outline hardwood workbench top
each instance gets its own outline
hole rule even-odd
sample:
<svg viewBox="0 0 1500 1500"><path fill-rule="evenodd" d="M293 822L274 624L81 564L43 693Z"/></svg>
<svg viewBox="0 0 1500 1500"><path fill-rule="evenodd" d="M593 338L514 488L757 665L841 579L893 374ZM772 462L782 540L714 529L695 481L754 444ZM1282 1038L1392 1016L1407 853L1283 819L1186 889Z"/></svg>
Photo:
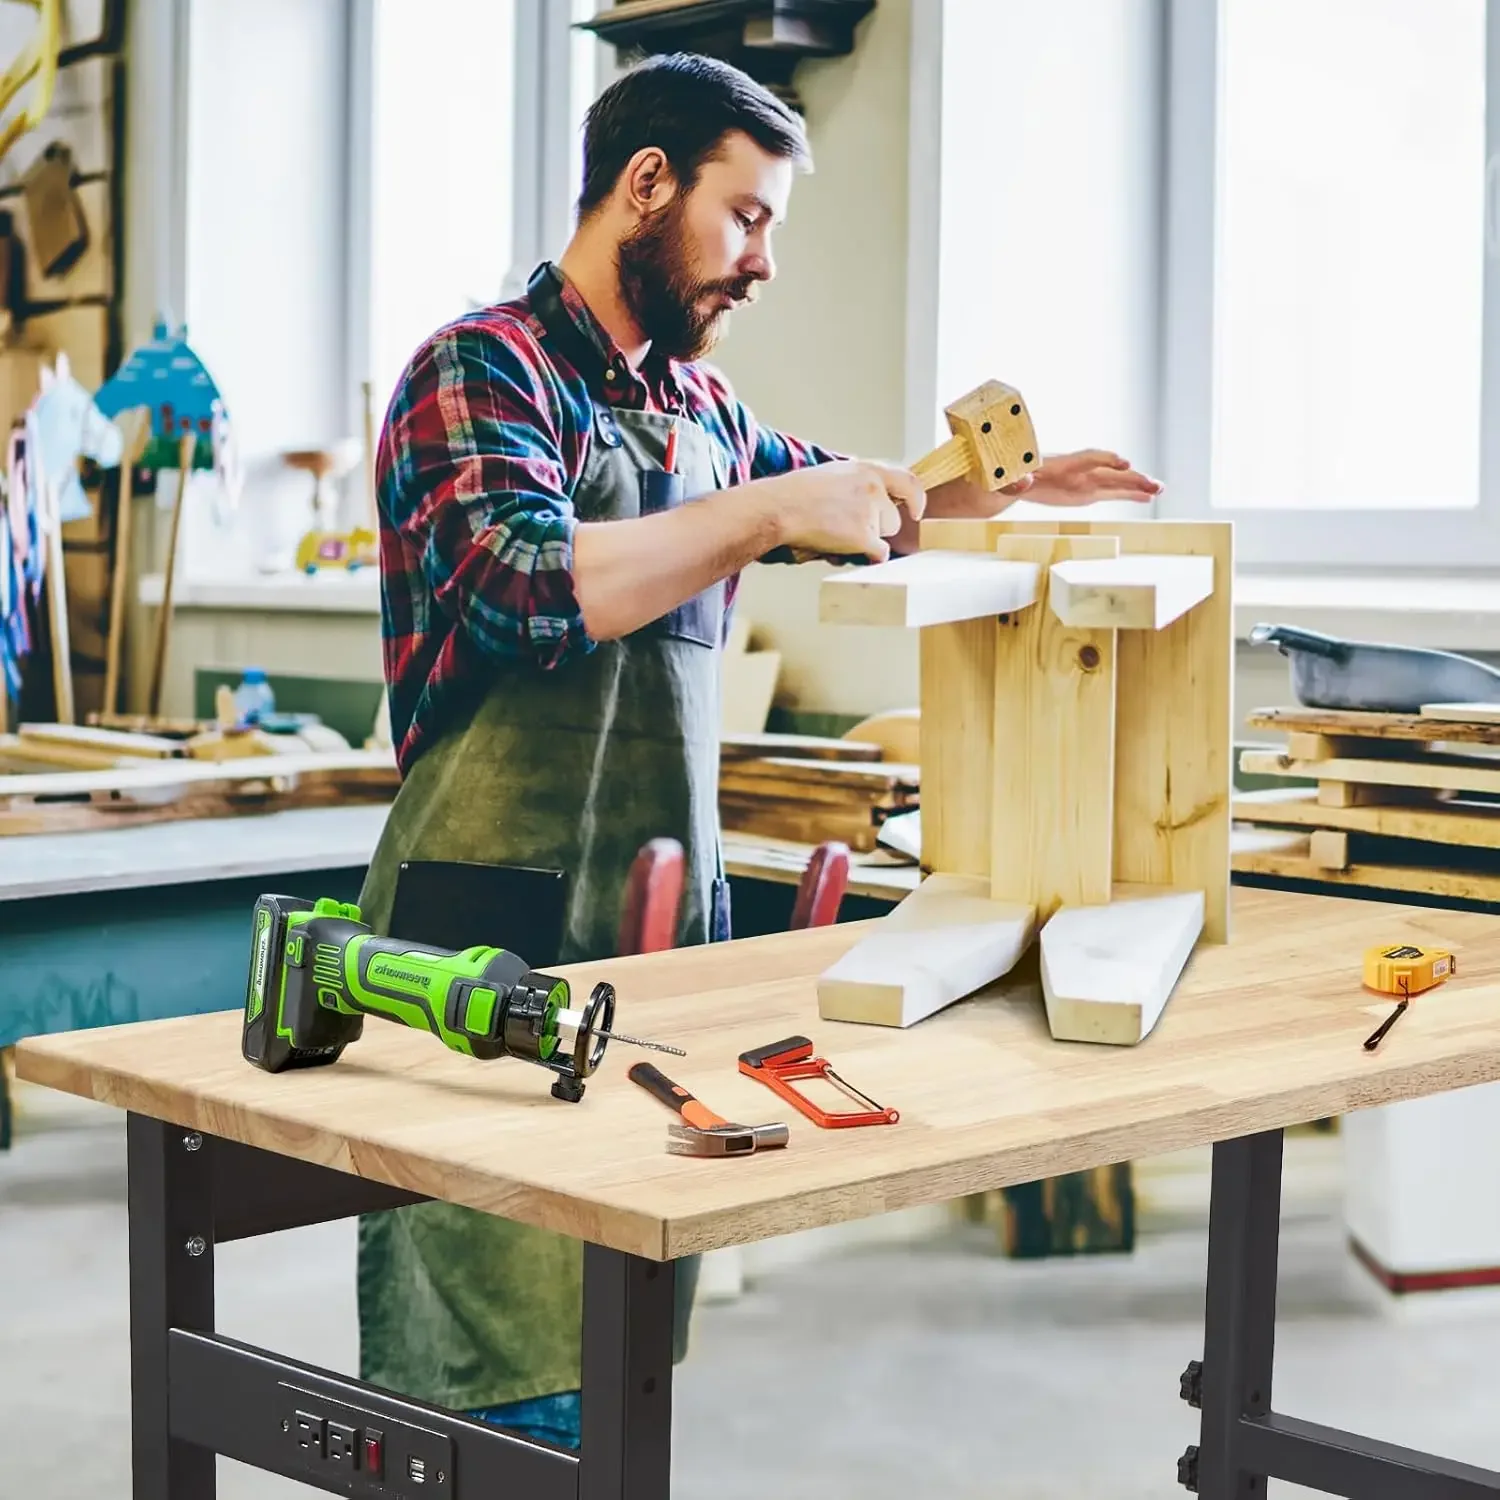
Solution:
<svg viewBox="0 0 1500 1500"><path fill-rule="evenodd" d="M903 1031L819 1021L813 978L872 924L856 923L561 970L583 989L607 975L619 991L618 1029L686 1047L685 1060L614 1045L579 1105L552 1100L546 1070L514 1060L485 1064L450 1053L430 1037L374 1020L332 1068L265 1076L240 1059L238 1011L33 1038L18 1044L15 1068L23 1079L657 1259L737 1244L1500 1078L1500 918L1342 898L1236 888L1232 943L1197 950L1154 1034L1134 1049L1055 1043L1048 1035L1037 985L1017 979ZM902 1114L899 1125L822 1131L734 1067L739 1052L800 1032L854 1085ZM625 1078L628 1064L647 1057L729 1119L790 1122L789 1148L716 1162L666 1154L668 1111ZM1373 1054L1361 1047L1390 1004L1360 987L1363 951L1395 940L1438 944L1456 951L1458 977L1414 1003Z"/></svg>

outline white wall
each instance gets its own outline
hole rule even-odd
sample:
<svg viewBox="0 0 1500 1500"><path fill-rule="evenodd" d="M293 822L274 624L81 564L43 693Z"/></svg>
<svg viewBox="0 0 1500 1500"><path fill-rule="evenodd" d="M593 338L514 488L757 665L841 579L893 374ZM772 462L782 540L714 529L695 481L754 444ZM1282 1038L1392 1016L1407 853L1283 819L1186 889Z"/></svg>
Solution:
<svg viewBox="0 0 1500 1500"><path fill-rule="evenodd" d="M797 72L816 168L794 185L786 224L775 237L778 276L750 315L742 315L715 357L760 420L843 451L896 459L903 457L907 417L908 175L913 21L911 0L882 0L859 27L855 51L848 57L802 64ZM869 632L817 627L817 584L827 567L811 563L802 567L753 567L746 575L740 606L756 626L758 640L783 652L779 702L820 711L853 711L867 701L915 702L916 636L901 632L876 644Z"/></svg>

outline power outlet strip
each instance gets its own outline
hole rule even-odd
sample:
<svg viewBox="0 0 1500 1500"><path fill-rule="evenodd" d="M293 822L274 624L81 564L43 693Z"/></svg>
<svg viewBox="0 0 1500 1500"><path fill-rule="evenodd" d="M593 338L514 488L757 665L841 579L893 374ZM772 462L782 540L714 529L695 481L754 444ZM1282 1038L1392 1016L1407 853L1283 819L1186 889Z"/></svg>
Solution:
<svg viewBox="0 0 1500 1500"><path fill-rule="evenodd" d="M403 1500L455 1500L453 1441L443 1434L384 1417L282 1382L278 1386L278 1422L297 1466L321 1482L334 1481L342 1493L352 1496L399 1497Z"/></svg>

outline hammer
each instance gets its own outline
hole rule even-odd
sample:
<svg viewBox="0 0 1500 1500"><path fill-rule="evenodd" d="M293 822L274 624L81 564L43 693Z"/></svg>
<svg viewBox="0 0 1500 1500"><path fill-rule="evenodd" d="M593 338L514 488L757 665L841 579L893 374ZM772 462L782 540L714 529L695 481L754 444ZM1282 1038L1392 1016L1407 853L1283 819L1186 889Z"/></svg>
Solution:
<svg viewBox="0 0 1500 1500"><path fill-rule="evenodd" d="M749 1126L724 1120L649 1063L641 1062L631 1066L627 1076L681 1116L682 1123L669 1125L667 1149L670 1154L710 1157L749 1155L761 1149L786 1146L790 1137L786 1123Z"/></svg>
<svg viewBox="0 0 1500 1500"><path fill-rule="evenodd" d="M995 491L1013 483L1041 466L1038 444L1024 400L1016 389L991 379L944 409L952 437L910 467L926 490L965 477L985 490Z"/></svg>

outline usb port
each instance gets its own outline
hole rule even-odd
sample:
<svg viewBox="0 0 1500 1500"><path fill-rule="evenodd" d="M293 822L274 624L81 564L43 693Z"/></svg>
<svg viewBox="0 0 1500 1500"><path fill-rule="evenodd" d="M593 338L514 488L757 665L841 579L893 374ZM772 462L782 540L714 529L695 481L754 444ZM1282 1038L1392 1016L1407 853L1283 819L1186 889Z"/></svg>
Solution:
<svg viewBox="0 0 1500 1500"><path fill-rule="evenodd" d="M421 1457L409 1456L407 1467L408 1477L414 1484L424 1484L426 1479L426 1463Z"/></svg>

